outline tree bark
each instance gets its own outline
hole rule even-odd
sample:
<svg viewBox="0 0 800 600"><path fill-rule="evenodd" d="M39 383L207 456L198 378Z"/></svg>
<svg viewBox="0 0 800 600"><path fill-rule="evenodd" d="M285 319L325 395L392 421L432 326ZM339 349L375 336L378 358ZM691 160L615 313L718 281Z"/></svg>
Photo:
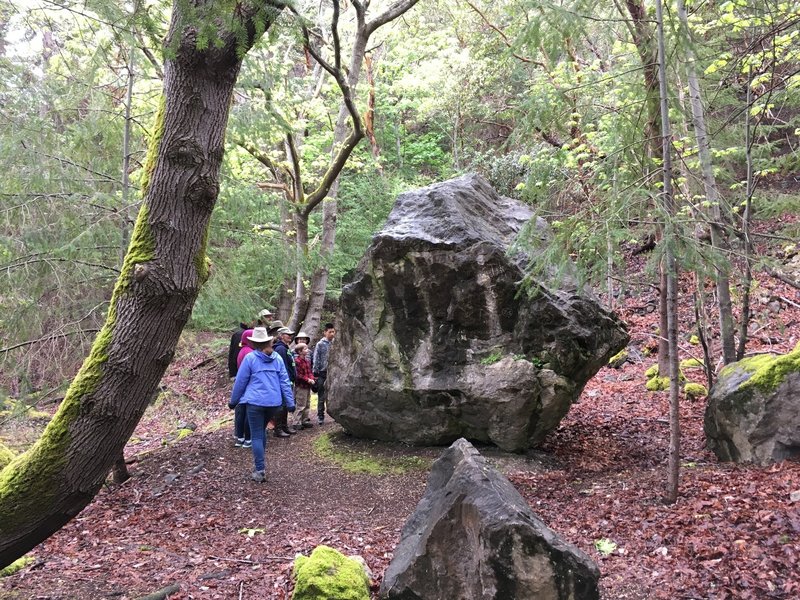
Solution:
<svg viewBox="0 0 800 600"><path fill-rule="evenodd" d="M210 44L203 51L197 48L197 20L188 21L182 12L183 3L175 2L166 43L172 57L166 61L163 97L145 166L145 195L120 276L117 281L105 325L96 338L91 351L42 437L26 452L0 471L0 567L8 565L59 529L82 510L94 497L136 426L171 359L180 334L209 270L205 253L208 225L219 190L219 173L231 97L243 54L255 42L257 30L262 31L271 24L278 12L273 8L237 8L237 16L247 34L244 48L241 36L221 30L219 44ZM214 12L214 2L195 3L195 20ZM255 19L261 20L263 27L256 28Z"/></svg>
<svg viewBox="0 0 800 600"><path fill-rule="evenodd" d="M678 357L678 266L674 251L676 207L674 199L672 179L671 140L671 124L669 119L666 77L666 65L662 2L656 0L659 94L661 122L663 189L662 200L665 216L665 259L667 336L669 355L669 377L670 433L667 482L664 499L669 504L676 502L678 493L680 457L679 380L680 375Z"/></svg>
<svg viewBox="0 0 800 600"><path fill-rule="evenodd" d="M690 105L698 150L706 199L710 205L710 228L712 249L723 251L724 240L723 219L720 194L713 171L709 137L707 131L699 83L694 66L695 58L691 45L688 17L683 0L677 0L677 11L687 39L687 69ZM730 281L727 266L715 264L715 281L717 290L717 303L724 365L736 361L735 330L730 289ZM715 263L720 260L715 257Z"/></svg>

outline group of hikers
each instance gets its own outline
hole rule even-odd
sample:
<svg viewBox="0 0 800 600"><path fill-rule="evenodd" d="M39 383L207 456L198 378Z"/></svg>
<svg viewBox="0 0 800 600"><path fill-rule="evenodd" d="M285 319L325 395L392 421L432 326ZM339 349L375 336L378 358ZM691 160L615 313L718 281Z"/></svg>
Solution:
<svg viewBox="0 0 800 600"><path fill-rule="evenodd" d="M254 470L250 478L257 482L266 482L265 456L268 423L273 422L273 436L285 439L301 430L314 427L310 415L310 398L312 390L317 393L317 422L320 427L325 421L325 388L329 350L336 333L333 324L328 323L324 326L322 338L315 345L312 353L310 336L302 331L296 334L279 320L273 320L275 316L269 309L263 309L252 326L242 323L231 338L228 361L229 374L234 380L229 406L234 412L235 447L253 448ZM290 424L289 413L293 415Z"/></svg>

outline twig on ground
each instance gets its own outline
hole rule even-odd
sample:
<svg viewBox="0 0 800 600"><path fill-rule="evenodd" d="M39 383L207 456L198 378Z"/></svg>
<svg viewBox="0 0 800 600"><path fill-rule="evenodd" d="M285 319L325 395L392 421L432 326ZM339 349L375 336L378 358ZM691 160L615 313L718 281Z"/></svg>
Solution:
<svg viewBox="0 0 800 600"><path fill-rule="evenodd" d="M797 308L800 308L800 304L797 303L782 296L779 296L779 300Z"/></svg>

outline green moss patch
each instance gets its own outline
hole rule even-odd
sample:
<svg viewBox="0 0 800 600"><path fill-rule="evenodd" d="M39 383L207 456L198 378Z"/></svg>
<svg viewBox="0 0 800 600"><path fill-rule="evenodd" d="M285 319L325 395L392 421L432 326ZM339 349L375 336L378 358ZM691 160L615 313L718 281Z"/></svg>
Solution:
<svg viewBox="0 0 800 600"><path fill-rule="evenodd" d="M0 471L15 458L15 453L1 442L0 443Z"/></svg>
<svg viewBox="0 0 800 600"><path fill-rule="evenodd" d="M742 384L741 389L752 387L764 392L770 392L776 389L786 378L789 374L800 372L800 344L791 352L784 355L761 355L748 358L728 366L726 369L735 366L740 369L754 373L747 381Z"/></svg>
<svg viewBox="0 0 800 600"><path fill-rule="evenodd" d="M23 556L4 568L0 570L0 577L6 577L14 574L20 571L26 566L31 563L35 561L35 557L31 556Z"/></svg>
<svg viewBox="0 0 800 600"><path fill-rule="evenodd" d="M397 475L416 470L426 470L431 466L429 461L416 456L395 458L390 458L372 455L367 452L360 452L336 446L333 439L333 434L326 433L319 436L314 442L314 451L320 457L336 464L345 471L352 473L362 473L374 475L380 475L393 474Z"/></svg>
<svg viewBox="0 0 800 600"><path fill-rule="evenodd" d="M655 376L648 380L646 384L646 389L649 391L661 391L669 389L669 377L659 377Z"/></svg>
<svg viewBox="0 0 800 600"><path fill-rule="evenodd" d="M708 395L708 389L703 385L698 383L694 383L690 382L684 386L684 392L688 398L695 398L704 397Z"/></svg>
<svg viewBox="0 0 800 600"><path fill-rule="evenodd" d="M309 557L300 555L296 558L294 567L295 585L293 600L369 600L369 581L360 563L355 560L348 558L336 550L326 546L322 545L315 548Z"/></svg>
<svg viewBox="0 0 800 600"><path fill-rule="evenodd" d="M658 376L659 370L658 364L654 364L645 371L645 376L647 379L651 379Z"/></svg>
<svg viewBox="0 0 800 600"><path fill-rule="evenodd" d="M690 369L703 368L704 366L703 362L695 358L690 358L684 360L680 362L680 369Z"/></svg>
<svg viewBox="0 0 800 600"><path fill-rule="evenodd" d="M619 352L610 358L608 362L609 367L614 368L619 368L627 361L629 357L629 353L627 349L624 349Z"/></svg>

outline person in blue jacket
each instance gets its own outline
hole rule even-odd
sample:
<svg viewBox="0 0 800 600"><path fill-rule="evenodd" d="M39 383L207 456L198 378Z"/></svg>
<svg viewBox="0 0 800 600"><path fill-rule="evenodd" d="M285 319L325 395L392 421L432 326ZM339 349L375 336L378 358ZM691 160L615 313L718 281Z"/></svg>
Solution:
<svg viewBox="0 0 800 600"><path fill-rule="evenodd" d="M285 406L289 412L294 412L295 404L291 385L283 359L272 348L272 337L267 334L266 328L256 327L248 338L255 350L245 357L238 370L232 392L229 408L235 408L239 403L247 405L247 416L252 438L252 449L255 467L251 477L256 482L266 482L265 455L267 440L265 432L266 424Z"/></svg>

